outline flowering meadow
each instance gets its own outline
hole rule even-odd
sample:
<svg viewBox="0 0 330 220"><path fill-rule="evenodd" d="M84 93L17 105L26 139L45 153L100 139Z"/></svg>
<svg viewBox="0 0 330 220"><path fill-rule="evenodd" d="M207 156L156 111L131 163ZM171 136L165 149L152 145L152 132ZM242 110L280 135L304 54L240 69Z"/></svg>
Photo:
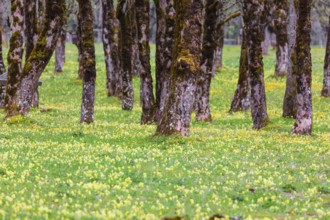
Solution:
<svg viewBox="0 0 330 220"><path fill-rule="evenodd" d="M33 109L27 118L18 117L0 121L0 219L157 219L179 216L183 219L209 219L211 215L220 214L229 219L330 219L330 98L319 97L322 86L324 49L313 48L313 95L314 123L312 136L296 136L289 133L295 120L282 118L282 102L285 90L285 78L272 78L275 64L274 50L264 58L268 112L270 117L270 124L262 131L253 131L250 112L227 113L237 84L240 47L225 47L223 70L217 73L212 83L211 100L211 108L214 121L210 125L196 122L193 114L190 137L160 137L154 136L156 125L140 125L141 108L139 104L139 78L134 78L135 95L136 99L134 110L130 112L121 110L121 100L107 97L105 87L105 71L102 46L97 44L97 85L95 109L95 124L82 126L79 122L82 87L81 81L77 79L77 50L72 44L67 46L67 61L62 74L55 74L53 60L48 66L42 77L43 84L40 90L40 109ZM0 118L4 118L4 114L1 110Z"/></svg>

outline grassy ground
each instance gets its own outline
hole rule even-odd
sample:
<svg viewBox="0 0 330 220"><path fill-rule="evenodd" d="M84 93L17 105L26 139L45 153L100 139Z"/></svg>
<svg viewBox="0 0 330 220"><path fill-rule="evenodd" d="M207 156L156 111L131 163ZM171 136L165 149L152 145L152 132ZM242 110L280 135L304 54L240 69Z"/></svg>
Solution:
<svg viewBox="0 0 330 220"><path fill-rule="evenodd" d="M330 99L320 98L324 49L313 48L313 79L314 127L312 137L299 137L289 133L294 121L280 117L285 85L285 79L272 78L274 63L274 52L265 58L265 76L267 95L268 112L271 120L269 126L261 131L253 131L249 112L228 114L229 106L236 86L239 58L239 47L226 47L224 53L224 67L222 72L217 74L212 83L211 100L214 122L210 124L197 123L193 119L190 138L174 137L168 138L154 137L155 126L142 126L139 122L141 111L138 94L139 80L135 77L134 82L136 99L134 111L130 112L121 111L121 101L106 96L105 85L105 73L101 46L97 45L97 86L94 124L88 126L79 124L82 84L77 78L77 60L75 47L69 44L67 52L67 61L64 74L53 74L53 60L42 76L43 84L40 90L41 100L41 109L33 109L29 117L24 119L19 117L6 121L0 121L0 218L5 219L23 218L44 219L159 219L165 216L182 216L188 219L202 219L218 213L228 216L240 216L246 219L262 219L266 218L285 219L310 218L330 219L330 142ZM5 116L0 111L0 119Z"/></svg>

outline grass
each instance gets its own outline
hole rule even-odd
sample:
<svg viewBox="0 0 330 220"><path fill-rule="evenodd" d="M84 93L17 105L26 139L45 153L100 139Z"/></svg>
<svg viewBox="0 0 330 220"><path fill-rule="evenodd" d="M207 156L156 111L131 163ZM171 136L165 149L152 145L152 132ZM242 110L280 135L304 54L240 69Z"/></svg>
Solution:
<svg viewBox="0 0 330 220"><path fill-rule="evenodd" d="M214 120L213 124L204 124L192 120L191 137L154 137L156 125L144 126L139 124L141 111L138 94L139 78L134 79L136 101L134 110L130 112L122 111L120 100L106 97L105 84L105 74L102 47L97 44L97 85L95 111L95 123L88 126L79 124L82 84L77 78L77 52L74 46L68 45L65 72L61 74L53 74L54 62L50 63L42 76L43 84L40 90L40 109L32 109L28 118L17 117L0 123L0 219L159 219L165 216L181 216L187 219L205 219L217 213L232 217L239 216L245 219L296 219L301 218L330 219L330 151L330 116L329 111L330 99L320 97L322 82L324 49L313 48L313 93L314 115L313 135L309 137L291 135L290 131L294 120L281 118L281 109L285 86L285 79L277 79L272 77L274 66L274 51L264 59L268 112L271 120L269 125L261 131L253 131L249 112L228 114L230 103L236 86L239 60L239 47L224 47L224 69L213 78L211 96L211 109ZM0 118L4 118L4 114L1 110Z"/></svg>

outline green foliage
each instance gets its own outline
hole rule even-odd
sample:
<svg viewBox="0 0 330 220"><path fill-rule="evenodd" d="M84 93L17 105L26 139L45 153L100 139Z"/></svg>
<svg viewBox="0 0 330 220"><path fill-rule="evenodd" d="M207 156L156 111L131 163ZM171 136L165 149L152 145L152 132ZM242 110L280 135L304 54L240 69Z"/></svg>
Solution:
<svg viewBox="0 0 330 220"><path fill-rule="evenodd" d="M320 97L324 50L313 48L313 72L314 134L310 137L296 136L289 133L294 120L281 118L281 107L285 86L285 79L272 78L275 62L274 53L264 58L268 111L271 120L269 126L260 131L253 131L250 112L228 113L232 97L237 83L239 59L239 47L226 47L224 53L224 67L221 73L217 73L212 83L211 100L211 108L214 121L210 125L193 121L190 137L171 137L167 138L154 136L156 125L146 126L140 124L139 96L136 99L135 109L131 112L121 111L121 102L115 98L108 98L105 86L105 70L101 45L97 45L97 82L95 116L95 124L87 126L79 124L82 86L77 80L78 70L76 47L68 44L67 57L64 73L58 75L53 72L54 62L51 62L42 77L43 84L40 88L40 109L33 109L28 118L14 118L9 121L0 121L0 218L57 219L159 219L164 216L185 216L189 219L203 219L218 213L228 216L241 216L245 219L256 218L292 219L305 218L328 219L330 198L329 190L330 142L330 116L329 111L330 99ZM139 78L134 78L135 94L139 95ZM0 118L4 118L4 113L0 112Z"/></svg>

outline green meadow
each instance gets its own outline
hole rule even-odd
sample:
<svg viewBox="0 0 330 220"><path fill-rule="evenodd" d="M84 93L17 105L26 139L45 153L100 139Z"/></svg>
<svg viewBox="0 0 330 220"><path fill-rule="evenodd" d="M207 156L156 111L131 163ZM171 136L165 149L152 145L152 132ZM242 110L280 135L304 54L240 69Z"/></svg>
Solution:
<svg viewBox="0 0 330 220"><path fill-rule="evenodd" d="M240 46L225 46L222 72L217 73L212 82L211 99L211 109L214 122L209 124L200 123L192 116L191 133L189 137L162 137L154 136L156 125L140 125L139 79L134 77L135 105L133 111L121 111L121 100L107 97L105 86L105 69L102 46L97 44L97 84L95 110L95 123L91 125L79 124L82 84L77 78L78 64L76 47L68 43L66 63L62 74L54 74L54 60L50 62L42 77L43 84L40 88L40 108L32 110L27 118L15 117L5 121L3 111L0 112L0 219L156 219L179 216L185 219L206 219L215 214L223 214L226 218L247 219L330 219L330 98L319 97L322 89L324 49L313 47L313 100L314 120L312 136L297 136L289 133L295 120L282 118L282 105L285 89L285 79L272 77L275 64L275 51L264 58L268 113L270 118L269 126L260 131L253 131L250 112L227 113L237 84ZM154 70L154 55L151 63Z"/></svg>

